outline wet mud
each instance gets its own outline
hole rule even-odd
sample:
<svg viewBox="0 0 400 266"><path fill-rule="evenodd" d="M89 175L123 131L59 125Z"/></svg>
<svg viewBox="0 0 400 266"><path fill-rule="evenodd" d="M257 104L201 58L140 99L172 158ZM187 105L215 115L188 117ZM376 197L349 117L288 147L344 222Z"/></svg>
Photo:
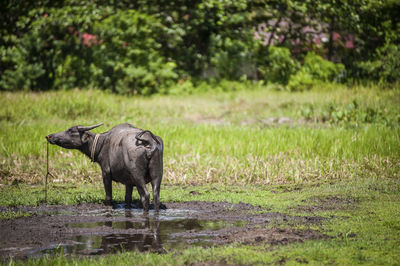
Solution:
<svg viewBox="0 0 400 266"><path fill-rule="evenodd" d="M302 212L311 213L321 211L333 211L346 209L357 208L359 201L357 198L345 197L334 195L327 197L314 197L307 200L301 201L306 205L298 205L295 209Z"/></svg>
<svg viewBox="0 0 400 266"><path fill-rule="evenodd" d="M4 261L13 258L22 259L63 253L64 255L93 256L128 251L164 253L193 246L207 247L232 243L241 243L251 245L269 244L269 246L313 239L326 238L322 233L311 230L301 230L289 229L296 226L319 223L326 218L311 216L292 216L282 213L272 212L247 204L233 204L221 202L195 202L165 203L165 209L155 214L154 210L145 215L142 209L131 208L127 210L123 204L117 204L111 207L98 204L85 204L74 206L58 206L18 207L10 208L0 207L0 211L10 211L29 212L31 216L8 220L0 220L0 259Z"/></svg>

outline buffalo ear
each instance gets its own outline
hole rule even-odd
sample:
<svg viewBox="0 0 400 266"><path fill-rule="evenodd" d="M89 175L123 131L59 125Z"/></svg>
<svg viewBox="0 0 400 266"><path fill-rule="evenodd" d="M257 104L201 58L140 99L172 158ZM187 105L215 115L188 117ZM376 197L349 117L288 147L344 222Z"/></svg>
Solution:
<svg viewBox="0 0 400 266"><path fill-rule="evenodd" d="M90 133L89 134L86 130L82 135L81 139L82 143L87 143L89 139Z"/></svg>

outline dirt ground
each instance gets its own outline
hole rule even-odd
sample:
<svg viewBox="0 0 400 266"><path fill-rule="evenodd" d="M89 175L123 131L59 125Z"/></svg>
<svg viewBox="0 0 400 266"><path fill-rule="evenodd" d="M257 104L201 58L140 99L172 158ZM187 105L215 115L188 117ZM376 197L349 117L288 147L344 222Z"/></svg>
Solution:
<svg viewBox="0 0 400 266"><path fill-rule="evenodd" d="M195 202L165 203L166 209L157 214L152 211L145 215L141 209L125 209L122 205L106 206L99 204L85 204L74 206L49 206L43 205L36 207L0 207L0 211L14 211L29 212L31 216L8 220L0 220L0 257L3 261L12 258L22 259L32 257L39 257L45 254L53 254L60 246L65 247L64 254L75 255L100 255L125 250L149 251L163 253L179 248L195 245L205 246L226 244L235 242L253 245L269 244L270 248L275 245L307 240L325 238L322 233L308 229L304 230L287 229L296 225L303 225L319 223L326 218L303 216L291 216L280 213L272 212L247 204L233 204L221 202Z"/></svg>

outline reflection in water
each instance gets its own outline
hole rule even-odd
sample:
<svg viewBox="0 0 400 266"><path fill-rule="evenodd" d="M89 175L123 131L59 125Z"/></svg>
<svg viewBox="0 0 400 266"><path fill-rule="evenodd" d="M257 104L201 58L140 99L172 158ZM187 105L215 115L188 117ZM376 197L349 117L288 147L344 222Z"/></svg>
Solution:
<svg viewBox="0 0 400 266"><path fill-rule="evenodd" d="M125 210L123 214L128 220L120 221L108 221L81 223L73 223L65 225L72 229L76 229L80 231L80 235L75 235L62 245L64 255L65 254L99 255L103 254L128 251L136 251L143 252L148 251L162 253L169 249L185 248L188 244L192 245L209 246L213 244L212 240L215 235L214 231L227 227L234 226L244 226L247 222L238 222L214 221L191 219L186 219L178 214L165 212L160 216L157 212L152 215L143 213L139 214L129 210ZM53 254L57 253L59 249L53 247L41 249L40 254L47 253ZM35 255L34 251L31 255Z"/></svg>
<svg viewBox="0 0 400 266"><path fill-rule="evenodd" d="M102 254L135 250L141 252L150 251L160 253L164 252L161 241L160 232L160 221L157 216L150 220L149 214L144 214L141 222L124 221L116 222L108 221L92 223L77 223L67 225L71 228L94 228L104 226L116 229L136 229L139 233L129 234L121 233L123 234L89 235L77 235L72 239L80 244L65 246L64 249L64 253L69 254L83 254L98 255ZM128 209L125 213L127 217L132 217L132 214Z"/></svg>

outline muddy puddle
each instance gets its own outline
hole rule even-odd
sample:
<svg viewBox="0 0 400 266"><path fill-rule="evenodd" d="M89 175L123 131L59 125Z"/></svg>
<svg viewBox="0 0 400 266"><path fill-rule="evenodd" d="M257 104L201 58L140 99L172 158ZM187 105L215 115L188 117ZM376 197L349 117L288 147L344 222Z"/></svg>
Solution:
<svg viewBox="0 0 400 266"><path fill-rule="evenodd" d="M204 202L185 202L181 203L166 203L166 209L156 213L152 211L145 215L141 209L125 209L123 205L116 205L112 208L97 204L84 204L76 206L53 206L25 207L9 209L15 211L30 212L32 216L0 221L0 256L3 261L12 258L28 258L62 254L71 256L78 255L94 256L127 251L163 253L195 246L207 247L235 242L249 244L286 244L291 242L325 237L319 233L311 230L292 230L283 225L281 229L279 224L306 224L317 223L321 221L319 217L301 217L289 216L279 213L270 213L260 208L245 204L239 204ZM6 211L4 207L1 211Z"/></svg>
<svg viewBox="0 0 400 266"><path fill-rule="evenodd" d="M29 256L40 256L44 254L58 254L61 252L67 255L101 255L111 253L127 251L137 251L141 252L148 251L162 253L172 249L183 248L188 245L203 246L209 246L213 245L214 232L224 228L236 226L242 227L247 223L242 221L226 222L222 220L215 220L215 221L186 218L194 211L186 210L162 210L158 214L150 212L149 214L143 215L142 211L122 211L114 210L110 211L98 210L94 210L88 215L103 215L106 217L121 217L125 216L129 220L115 221L77 222L64 224L66 228L77 232L77 234L58 244L31 250L28 253ZM184 234L189 231L191 234Z"/></svg>

